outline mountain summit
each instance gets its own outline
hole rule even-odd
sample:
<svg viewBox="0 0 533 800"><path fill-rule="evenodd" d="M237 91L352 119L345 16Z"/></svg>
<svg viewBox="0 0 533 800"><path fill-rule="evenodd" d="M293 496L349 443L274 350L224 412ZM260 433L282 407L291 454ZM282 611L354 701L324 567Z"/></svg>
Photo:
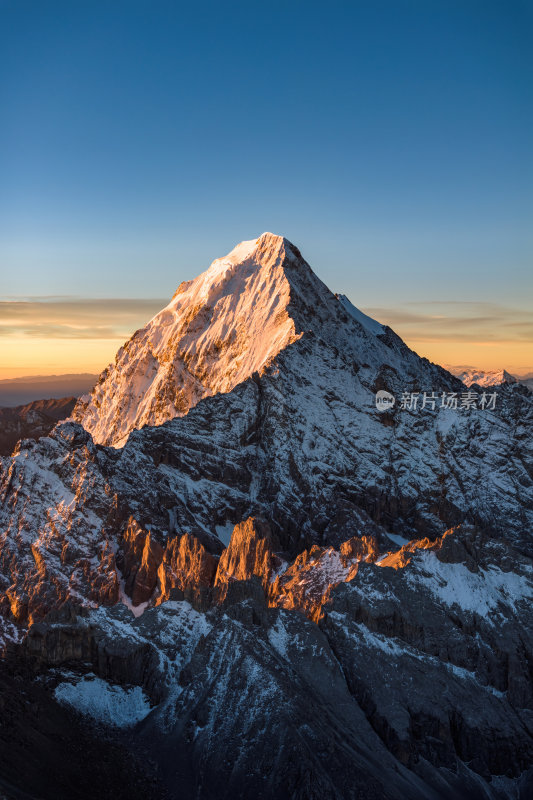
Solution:
<svg viewBox="0 0 533 800"><path fill-rule="evenodd" d="M118 351L115 362L102 373L90 396L81 398L72 417L82 423L97 442L118 447L123 445L132 429L148 425L158 425L174 417L183 415L203 397L230 390L256 372L261 372L281 350L298 338L295 322L289 311L292 287L287 275L287 266L300 260L299 252L283 237L264 232L258 239L241 242L227 256L215 260L207 270L195 279L181 284L169 304L141 329Z"/></svg>
<svg viewBox="0 0 533 800"><path fill-rule="evenodd" d="M72 418L81 423L97 443L122 447L132 430L148 425L159 425L168 420L185 414L205 396L228 392L255 373L261 374L277 355L307 333L312 333L349 355L367 354L364 360L380 364L399 360L386 343L385 328L359 311L343 296L337 297L318 279L295 246L282 236L264 233L258 239L241 242L227 256L215 260L207 270L195 279L181 284L169 304L144 327L136 332L117 353L115 363L104 370L91 394L80 398ZM402 360L409 359L410 350L402 346ZM396 350L401 341L396 337Z"/></svg>

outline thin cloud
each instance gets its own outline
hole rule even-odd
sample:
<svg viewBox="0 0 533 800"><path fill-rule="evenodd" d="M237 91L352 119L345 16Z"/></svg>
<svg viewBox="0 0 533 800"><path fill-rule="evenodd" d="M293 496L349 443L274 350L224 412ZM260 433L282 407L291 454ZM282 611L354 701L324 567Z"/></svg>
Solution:
<svg viewBox="0 0 533 800"><path fill-rule="evenodd" d="M0 337L23 336L38 338L84 339L115 339L122 340L138 328L142 326L166 304L167 300L153 298L147 299L129 298L83 299L77 298L46 297L42 298L20 298L0 301Z"/></svg>
<svg viewBox="0 0 533 800"><path fill-rule="evenodd" d="M406 303L407 307L393 309L384 307L364 308L364 312L392 328L408 342L436 342L440 341L461 342L504 342L515 343L533 342L533 311L521 309L513 309L493 303L475 303L463 301L446 302L442 301L431 301L427 303L416 302ZM413 311L413 307L424 307L425 311ZM438 309L438 314L432 311Z"/></svg>
<svg viewBox="0 0 533 800"><path fill-rule="evenodd" d="M49 296L45 297L5 298L0 301L0 337L5 342L11 337L70 339L108 339L122 341L156 314L169 300L160 298L89 298ZM369 315L391 327L409 343L425 342L516 343L533 342L533 312L522 309L513 309L493 303L475 303L464 301L430 301L426 303L417 301L404 304L401 308L374 307L362 309Z"/></svg>

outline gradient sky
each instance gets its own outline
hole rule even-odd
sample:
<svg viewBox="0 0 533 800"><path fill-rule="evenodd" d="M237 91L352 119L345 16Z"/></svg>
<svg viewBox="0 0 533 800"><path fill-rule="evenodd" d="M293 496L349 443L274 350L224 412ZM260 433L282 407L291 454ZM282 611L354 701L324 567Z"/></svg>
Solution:
<svg viewBox="0 0 533 800"><path fill-rule="evenodd" d="M239 242L269 230L292 239L330 289L347 294L354 303L395 328L418 352L442 363L533 371L533 3L519 0L367 0L363 2L177 2L0 0L0 376L100 370L112 357L121 341L169 299L179 282L194 276Z"/></svg>

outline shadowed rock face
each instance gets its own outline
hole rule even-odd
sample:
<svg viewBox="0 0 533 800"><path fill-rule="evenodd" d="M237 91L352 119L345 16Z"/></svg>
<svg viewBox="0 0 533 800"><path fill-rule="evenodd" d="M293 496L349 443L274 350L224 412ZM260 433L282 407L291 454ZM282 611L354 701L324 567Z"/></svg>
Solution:
<svg viewBox="0 0 533 800"><path fill-rule="evenodd" d="M455 769L457 756L480 775L521 775L532 766L530 718L533 705L531 670L533 649L531 606L517 588L511 589L519 573L527 581L530 593L531 562L518 559L512 571L502 571L511 553L502 545L485 541L473 532L446 537L439 549L413 551L412 562L402 570L361 564L356 582L341 584L332 596L320 624L329 639L353 691L375 729L403 764L420 765L422 759L440 766ZM483 556L473 557L477 545L485 545ZM514 612L514 598L521 597Z"/></svg>
<svg viewBox="0 0 533 800"><path fill-rule="evenodd" d="M111 685L142 686L154 710L128 735L147 752L146 769L154 762L170 798L188 796L201 779L200 797L262 796L276 798L330 797L421 798L529 798L533 782L533 739L529 725L533 706L530 673L533 657L530 564L506 545L485 540L473 530L457 530L437 544L404 550L391 568L365 558L368 547L346 546L346 558L363 555L354 578L331 588L317 626L297 611L269 606L260 577L228 581L222 604L214 603L206 614L193 609L187 601L169 601L134 619L123 606L79 612L66 609L32 628L17 657L29 676L50 676L51 665L60 672L44 681L51 693L58 680L75 683L89 670ZM235 539L245 543L241 554L233 547L234 572L252 568L250 530L261 544L269 535L261 524L240 525ZM514 571L501 569L513 562ZM521 594L517 581L525 581Z"/></svg>
<svg viewBox="0 0 533 800"><path fill-rule="evenodd" d="M119 449L99 444L78 422L66 421L38 441L19 443L11 458L0 460L0 635L6 664L24 677L15 692L23 726L36 724L22 697L27 683L62 720L67 696L90 743L101 729L139 749L147 780L156 769L162 797L233 798L469 798L523 800L531 796L533 647L531 533L533 510L532 398L520 384L499 386L495 411L435 409L416 412L396 406L384 416L375 408L375 392L463 391L457 379L411 352L392 331L365 317L344 298L335 297L315 276L294 245L268 234L218 262L200 278L180 288L171 304L129 342L76 413L98 441L126 445ZM57 800L64 786L49 776L38 794L34 783L21 774L14 793ZM55 764L69 748L46 730L38 748L53 748ZM88 797L89 764L73 796ZM16 738L8 752L22 760L27 740ZM15 706L8 706L8 729L16 731Z"/></svg>
<svg viewBox="0 0 533 800"><path fill-rule="evenodd" d="M103 798L130 798L134 800L169 800L170 796L161 782L154 765L150 765L148 752L131 743L131 739L118 731L90 729L75 711L55 702L48 688L41 683L27 678L22 683L19 663L15 673L0 664L0 710L2 721L0 728L0 795L7 800L29 800L36 797L45 800L89 800L95 796Z"/></svg>

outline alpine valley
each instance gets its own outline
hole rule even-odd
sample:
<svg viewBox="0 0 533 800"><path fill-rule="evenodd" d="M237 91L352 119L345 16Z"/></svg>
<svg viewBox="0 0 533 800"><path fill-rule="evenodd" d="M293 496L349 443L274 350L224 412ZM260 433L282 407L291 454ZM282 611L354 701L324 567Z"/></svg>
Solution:
<svg viewBox="0 0 533 800"><path fill-rule="evenodd" d="M124 345L88 395L80 397L68 419L37 440L19 440L11 456L0 458L0 797L21 800L133 799L154 800L456 800L529 800L533 793L533 393L517 381L490 387L491 403L465 402L474 394L455 376L414 353L391 329L371 319L320 282L295 246L282 237L268 234L241 244L196 279L180 285L170 303ZM385 411L375 406L377 391L389 392L397 401Z"/></svg>

